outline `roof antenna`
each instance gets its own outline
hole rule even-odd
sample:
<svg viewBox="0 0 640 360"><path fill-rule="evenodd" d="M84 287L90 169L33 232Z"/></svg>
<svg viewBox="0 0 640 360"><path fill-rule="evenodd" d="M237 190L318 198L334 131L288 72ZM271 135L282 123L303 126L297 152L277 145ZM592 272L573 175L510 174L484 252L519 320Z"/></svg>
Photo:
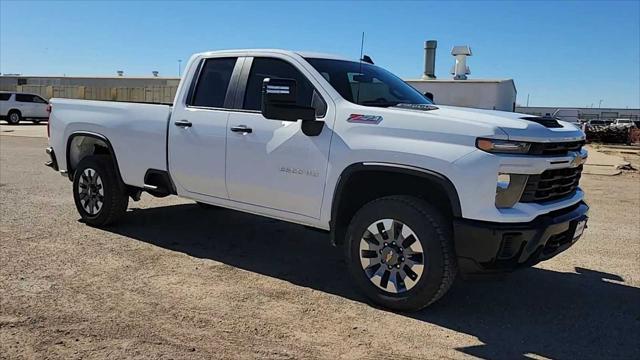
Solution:
<svg viewBox="0 0 640 360"><path fill-rule="evenodd" d="M360 64L359 67L360 67L359 71L359 75L362 75L363 52L364 40L365 36L365 32L362 32L361 43L360 55L359 60ZM359 104L360 84L362 82L358 81L358 84L356 98L356 104Z"/></svg>

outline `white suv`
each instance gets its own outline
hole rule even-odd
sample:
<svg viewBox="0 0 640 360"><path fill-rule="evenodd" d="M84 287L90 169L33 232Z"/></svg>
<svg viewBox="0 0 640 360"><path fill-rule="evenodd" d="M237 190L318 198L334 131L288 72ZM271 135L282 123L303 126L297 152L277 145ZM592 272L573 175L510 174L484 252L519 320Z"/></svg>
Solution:
<svg viewBox="0 0 640 360"><path fill-rule="evenodd" d="M630 128L635 127L635 123L630 119L616 119L613 124L613 126L618 127Z"/></svg>
<svg viewBox="0 0 640 360"><path fill-rule="evenodd" d="M0 120L5 120L11 125L15 125L23 120L28 119L37 124L39 122L48 118L48 114L47 110L48 106L48 101L38 95L25 93L0 92Z"/></svg>

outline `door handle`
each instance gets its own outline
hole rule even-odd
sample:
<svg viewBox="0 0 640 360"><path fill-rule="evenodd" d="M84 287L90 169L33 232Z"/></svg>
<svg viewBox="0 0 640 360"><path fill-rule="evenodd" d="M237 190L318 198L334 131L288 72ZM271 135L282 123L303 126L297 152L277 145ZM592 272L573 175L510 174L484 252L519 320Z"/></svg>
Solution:
<svg viewBox="0 0 640 360"><path fill-rule="evenodd" d="M252 133L252 128L250 128L245 125L239 125L237 126L232 127L229 129L233 132L250 133Z"/></svg>
<svg viewBox="0 0 640 360"><path fill-rule="evenodd" d="M174 124L176 126L184 128L187 127L191 127L192 125L192 123L190 121L186 120L177 120L179 121L175 121Z"/></svg>

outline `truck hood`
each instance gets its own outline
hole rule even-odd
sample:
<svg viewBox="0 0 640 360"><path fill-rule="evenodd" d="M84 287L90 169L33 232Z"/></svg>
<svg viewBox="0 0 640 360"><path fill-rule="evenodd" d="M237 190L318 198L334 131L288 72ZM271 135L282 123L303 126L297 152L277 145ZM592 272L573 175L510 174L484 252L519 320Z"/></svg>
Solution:
<svg viewBox="0 0 640 360"><path fill-rule="evenodd" d="M399 111L420 112L427 116L435 116L452 121L457 121L465 123L473 123L498 128L504 132L510 140L537 142L556 142L585 140L585 134L577 127L567 122L559 121L560 127L547 127L540 123L525 118L536 118L531 115L518 113L499 111L436 105L438 109L430 110L420 110L389 108Z"/></svg>

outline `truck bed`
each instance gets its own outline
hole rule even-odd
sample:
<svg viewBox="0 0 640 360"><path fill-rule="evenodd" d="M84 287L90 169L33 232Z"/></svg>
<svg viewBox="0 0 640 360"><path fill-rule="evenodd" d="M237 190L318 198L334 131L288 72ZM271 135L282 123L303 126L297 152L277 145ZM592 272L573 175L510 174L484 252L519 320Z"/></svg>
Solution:
<svg viewBox="0 0 640 360"><path fill-rule="evenodd" d="M168 121L172 110L172 106L165 104L157 104L126 102L79 100L52 98L50 102L53 106L50 121L50 141L58 157L58 163L61 170L67 170L67 140L75 133L89 133L108 139L118 159L118 164L123 181L127 184L141 187L144 183L144 175L148 169L166 170L167 166L166 146Z"/></svg>

